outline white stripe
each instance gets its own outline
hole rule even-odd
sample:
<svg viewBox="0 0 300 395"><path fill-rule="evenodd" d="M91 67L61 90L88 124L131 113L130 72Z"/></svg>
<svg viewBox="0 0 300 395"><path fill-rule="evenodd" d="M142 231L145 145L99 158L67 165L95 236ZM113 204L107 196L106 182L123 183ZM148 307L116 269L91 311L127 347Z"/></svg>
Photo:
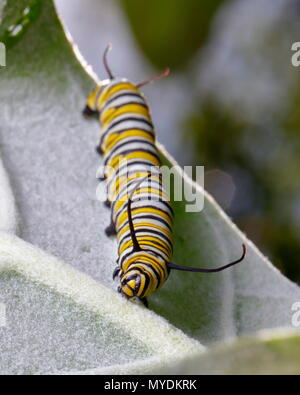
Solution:
<svg viewBox="0 0 300 395"><path fill-rule="evenodd" d="M164 236L162 236L148 232L145 231L136 233L136 236L140 238L140 237L144 238L150 242L154 240L151 240L150 241L150 237L155 239L155 241L159 242L160 241L163 245L164 248L171 253L172 251L172 247L171 243L169 239L167 240L162 237ZM126 243L131 240L131 236L130 229L129 231L122 235L122 245ZM119 243L120 246L120 241L118 241ZM138 243L141 244L141 242Z"/></svg>
<svg viewBox="0 0 300 395"><path fill-rule="evenodd" d="M106 102L101 109L102 114L106 111L112 108L118 107L124 105L134 103L138 104L142 104L146 105L145 101L140 97L130 95L126 95L124 96L118 97L115 99L109 99L110 103L106 104ZM118 96L122 94L120 92Z"/></svg>
<svg viewBox="0 0 300 395"><path fill-rule="evenodd" d="M160 258L160 259L162 262L167 261L170 259L170 254L167 254L161 251L154 247L148 246L147 247L147 252L151 251L154 254L155 258ZM122 254L119 254L119 262L122 262L122 259L124 259L124 255L125 256L132 251L133 247L131 246L124 250Z"/></svg>
<svg viewBox="0 0 300 395"><path fill-rule="evenodd" d="M120 122L117 126L118 126L118 129L115 130L119 130L121 125L124 123L138 123L136 122L143 123L141 124L150 127L150 130L152 130L152 127L146 123L141 121L146 121L151 123L151 120L147 116L135 113L127 112L127 113L119 115L111 121L109 123L106 127L102 129L104 135L111 125L112 124L116 122ZM126 121L127 118L131 118L132 117L138 119L137 121ZM120 121L124 120L124 122L122 122Z"/></svg>
<svg viewBox="0 0 300 395"><path fill-rule="evenodd" d="M118 179L119 178L124 178L128 179L130 177L137 177L140 175L139 174L147 172L154 176L159 176L160 174L159 168L158 166L154 166L151 163L143 165L141 164L129 164L136 159L131 159L131 160L126 163L128 164L121 165L118 170L120 171L116 172L115 171L109 181L107 181L107 185L108 187L113 183L115 183Z"/></svg>
<svg viewBox="0 0 300 395"><path fill-rule="evenodd" d="M148 202L148 205L150 205L150 202L151 202L151 206L153 206L157 209L162 211L167 214L172 218L173 215L172 214L171 210L165 204L160 201L155 200L155 201ZM138 208L143 208L147 207L147 203L146 204L144 203L148 201L146 200L135 200L137 201L132 201L131 209L134 210Z"/></svg>
<svg viewBox="0 0 300 395"><path fill-rule="evenodd" d="M111 151L106 155L103 157L104 162L112 160L114 158L119 155L123 152L128 150L135 151L140 151L138 150L144 149L150 151L150 155L152 152L156 156L157 154L157 150L155 146L151 143L140 143L142 142L134 143L130 143L126 144L118 149L114 152L112 153Z"/></svg>
<svg viewBox="0 0 300 395"><path fill-rule="evenodd" d="M136 261L135 262L141 262L138 260L143 258L141 255L141 251L137 252L134 252L130 253L132 251L132 247L129 248L127 248L121 255L120 254L118 260L118 264L124 272L123 265L130 259L134 257L136 257ZM165 259L160 256L159 256L155 253L156 252L151 250L151 252L149 251L143 251L142 254L143 256L157 259L163 265L165 265L169 258L169 256ZM121 264L122 260L123 260L125 255L127 254L129 253L129 256L124 260L123 264ZM134 264L135 263L133 261L130 265Z"/></svg>
<svg viewBox="0 0 300 395"><path fill-rule="evenodd" d="M140 148L140 145L143 144L147 144L153 148L155 147L155 146L152 141L144 137L135 136L131 136L129 137L125 137L113 146L109 152L103 157L104 160L108 157L113 150L117 150L118 148L127 147L127 144L132 143L138 148L136 149ZM139 142L135 142L133 141L137 140L138 138ZM155 148L155 152L157 151L156 148Z"/></svg>
<svg viewBox="0 0 300 395"><path fill-rule="evenodd" d="M135 193L131 199L133 203L139 201L144 201L148 200L157 201L163 200L164 201L169 202L169 198L166 192L161 184L152 180L149 184L147 179L138 186L137 191L147 188L147 192L139 192ZM115 198L115 201L119 201L124 200L124 202L128 202L128 194L130 195L135 188L138 181L142 177L137 177L136 179L128 181L127 183L124 183ZM158 192L154 191L154 189L161 190L163 195L162 197ZM113 194L113 187L111 187L110 190Z"/></svg>
<svg viewBox="0 0 300 395"><path fill-rule="evenodd" d="M145 218L136 217L134 220L134 225L135 227L140 224L145 224L145 223L147 224L142 226L150 226L148 227L155 225L159 226L162 229L166 231L166 235L170 233L170 229L163 223L158 220ZM116 225L119 225L121 229L122 228L127 225L128 225L128 220L126 220L119 224Z"/></svg>

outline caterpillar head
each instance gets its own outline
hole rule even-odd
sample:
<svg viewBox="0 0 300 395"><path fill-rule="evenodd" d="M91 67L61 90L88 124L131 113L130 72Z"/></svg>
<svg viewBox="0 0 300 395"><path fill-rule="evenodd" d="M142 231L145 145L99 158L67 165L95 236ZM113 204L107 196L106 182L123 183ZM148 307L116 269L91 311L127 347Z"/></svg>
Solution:
<svg viewBox="0 0 300 395"><path fill-rule="evenodd" d="M105 87L109 85L111 81L115 78L111 71L107 61L107 55L110 50L113 47L109 44L105 50L103 57L103 60L104 66L108 74L109 78L109 79L102 81L101 82L93 91L91 91L87 99L86 105L83 111L83 115L86 117L90 117L95 115L99 115L98 104L98 100L101 94Z"/></svg>
<svg viewBox="0 0 300 395"><path fill-rule="evenodd" d="M120 279L120 285L118 289L119 292L124 296L129 299L136 297L139 298L144 297L143 292L148 287L144 288L147 283L147 279L146 274L143 273L135 269L132 269L123 274Z"/></svg>
<svg viewBox="0 0 300 395"><path fill-rule="evenodd" d="M115 78L108 64L107 57L108 52L111 50L112 47L110 43L106 48L104 52L103 59L104 66L107 72L109 79L102 81L101 84L96 87L89 95L87 100L86 105L83 111L83 115L86 117L91 117L99 114L98 105L98 100L101 94L105 87L111 83ZM160 78L167 76L170 71L167 67L162 73L155 76L137 84L132 84L138 89L145 85L155 81Z"/></svg>
<svg viewBox="0 0 300 395"><path fill-rule="evenodd" d="M98 100L102 92L107 85L109 85L110 81L111 80L104 80L92 90L88 96L86 103L86 105L83 111L83 115L87 118L88 118L99 115L98 104Z"/></svg>

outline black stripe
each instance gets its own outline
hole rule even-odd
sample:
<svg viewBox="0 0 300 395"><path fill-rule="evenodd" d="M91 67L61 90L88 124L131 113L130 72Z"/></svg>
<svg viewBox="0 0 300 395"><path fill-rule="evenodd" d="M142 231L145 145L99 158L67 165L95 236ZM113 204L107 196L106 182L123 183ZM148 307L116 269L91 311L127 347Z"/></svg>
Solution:
<svg viewBox="0 0 300 395"><path fill-rule="evenodd" d="M120 199L122 194L123 194L124 189L128 189L128 187L136 180L132 180L132 182L125 185L122 188L118 193L112 205L114 212L115 205ZM143 201L143 200L151 202L155 199L151 199L151 196L143 197L139 195L138 196L136 200L132 200L133 203ZM116 219L116 223L120 215L122 215L122 210L126 209L128 203L124 201L124 203L115 214ZM168 202L164 200L157 194L155 194L155 196L159 198L157 202L164 204L167 208L171 208ZM172 223L173 221L173 215L172 210L170 210L171 214L171 215L163 210L161 209L157 209L167 214L171 221ZM157 207L150 205L152 204L145 204L144 206L135 208L136 210L142 208L150 207L151 208L155 208ZM135 192L141 192L142 188L138 188ZM149 195L154 195L153 191L149 191ZM153 186L152 189L154 189Z"/></svg>
<svg viewBox="0 0 300 395"><path fill-rule="evenodd" d="M149 134L151 136L155 136L154 133L153 129L151 130L147 130L143 128L139 127L135 128L129 127L131 128L126 128L114 131L113 133L119 134L120 135L124 132L130 131L133 130L137 130L142 131ZM100 141L99 145L103 145L105 139L108 135L107 133L103 133L100 139Z"/></svg>
<svg viewBox="0 0 300 395"><path fill-rule="evenodd" d="M150 281L151 274L152 275L147 268L151 268L154 273L156 279L158 284L157 287L161 284L161 280L160 275L154 267L150 264L138 261L130 264L130 265L127 272L131 271L132 270L136 270L140 272L143 275L148 278L148 282L146 282L144 289L145 290L142 295L143 297L145 293L149 285ZM135 265L138 265L144 267L146 268L143 270L139 267L135 267ZM162 267L162 271L164 271L163 269Z"/></svg>
<svg viewBox="0 0 300 395"><path fill-rule="evenodd" d="M134 214L133 214L135 210L150 208L155 209L164 213L170 218L171 222L173 222L173 218L172 217L169 213L170 212L165 211L160 208L157 208L157 207L150 204L149 205L145 205L140 207L132 207L132 213L134 218ZM123 210L125 210L128 204L129 203L125 203L120 211L116 214L115 219L115 223L117 223L119 216L122 215ZM132 201L133 204L136 201ZM148 199L146 199L150 201L152 200ZM164 203L162 200L161 203ZM158 213L157 215L159 215Z"/></svg>
<svg viewBox="0 0 300 395"><path fill-rule="evenodd" d="M172 216L174 215L174 212L170 204L167 200L163 200L159 195L156 196L160 197L154 201L157 201L165 205L170 211ZM136 200L132 200L133 203L143 201L143 200L153 201L153 200L150 195L150 197L137 196L137 198ZM159 191L167 193L166 192L162 184L158 184L162 187L161 188L157 188L153 186L150 188L154 189L158 189ZM169 215L169 213L159 208L162 211ZM156 193L152 193L153 195ZM152 205L148 206L151 207L151 206ZM147 205L146 207L148 207ZM153 207L155 207L154 205ZM150 193L151 195L151 192Z"/></svg>
<svg viewBox="0 0 300 395"><path fill-rule="evenodd" d="M100 110L101 113L107 106L113 102L113 101L125 96L129 96L136 97L143 100L145 103L143 96L137 93L129 92L128 93L122 92L124 93L117 94L117 95L112 97L108 100L105 103Z"/></svg>
<svg viewBox="0 0 300 395"><path fill-rule="evenodd" d="M140 169L142 170L136 170L137 174L139 172L149 172L149 169L146 167L154 167L158 169L159 169L159 166L152 163L150 159L137 159L133 158L131 159L130 159L115 171L107 181L107 183L111 183L114 177L119 170L119 169L123 169L124 167L128 166L129 169L131 165L141 164L139 165L144 166Z"/></svg>
<svg viewBox="0 0 300 395"><path fill-rule="evenodd" d="M164 224L171 230L172 230L169 224L162 218L161 217L150 214L148 215L137 216L134 218L132 219L151 219L156 220Z"/></svg>
<svg viewBox="0 0 300 395"><path fill-rule="evenodd" d="M114 189L112 184L115 184L116 180L117 179L111 179L113 180L107 182L106 187L106 191L108 195L108 193L110 188L113 188L113 192L117 194L114 200L114 203L115 203L120 200L121 195L123 194L124 190L127 191L128 187L132 184L136 182L136 178L140 178L141 176L137 177L132 180L129 181L125 178L129 178L128 177L122 176L122 177L126 179L126 180L123 186L121 188L119 182L118 189L115 185ZM120 210L126 209L124 208L127 207L128 202L125 202L122 208L118 210L117 217L120 213ZM139 200L144 200L144 198L139 199L139 198L136 200L131 201L134 203ZM140 171L132 171L132 174L138 173ZM154 189L154 187L150 185L148 188L150 188ZM164 191L162 189L158 188L156 188L160 191ZM138 188L137 191L141 191L141 188ZM146 199L150 201L153 199ZM142 170L146 172L148 171L146 170ZM149 195L151 192L150 190ZM124 195L126 194L125 192ZM155 195L158 196L160 195ZM114 204L113 206L114 209Z"/></svg>
<svg viewBox="0 0 300 395"><path fill-rule="evenodd" d="M131 137L126 138L126 141L122 141L117 143L114 147L114 148L110 150L110 152L108 156L109 158L114 153L120 148L128 144L137 143L141 143L151 145L155 150L156 148L156 147L154 143L147 140L139 139L141 138L136 138L133 136ZM139 149L134 149L137 150Z"/></svg>
<svg viewBox="0 0 300 395"><path fill-rule="evenodd" d="M142 152L147 153L155 157L159 162L160 160L158 154L146 149L138 149L134 148L136 149L126 150L122 152L118 153L118 155L122 155L124 156L134 152ZM106 165L108 161L112 159L114 157L109 157L104 161L105 165Z"/></svg>
<svg viewBox="0 0 300 395"><path fill-rule="evenodd" d="M158 230L149 228L138 228L140 229L135 229L135 232L136 234L141 233L146 233L146 235L141 236L147 238L147 234L148 232L149 236L153 234L159 236L161 236L168 244L171 250L173 251L173 244L169 237L163 233ZM119 245L122 245L131 239L129 234L124 236L119 240Z"/></svg>
<svg viewBox="0 0 300 395"><path fill-rule="evenodd" d="M131 267L133 268L128 270L135 270L142 274L145 278L145 284L142 291L141 295L144 295L146 290L148 289L150 282L150 274L146 271L141 270L139 267ZM134 265L143 265L142 263L136 262L137 263L133 263L129 266Z"/></svg>
<svg viewBox="0 0 300 395"><path fill-rule="evenodd" d="M117 110L125 106L130 105L132 104L141 106L149 110L148 104L139 102L132 101L128 101L128 102L117 105L111 108ZM101 116L103 113L103 112L107 110L108 105L105 105L105 109L104 107L101 111Z"/></svg>
<svg viewBox="0 0 300 395"><path fill-rule="evenodd" d="M155 248L157 247L147 243L152 243L166 251L162 251L158 249L158 251L165 253L167 256L170 251L170 248L168 248L168 245L161 244L161 242L157 240L147 240L147 236L140 236L144 238L144 240L138 240L140 246L145 245L143 246ZM143 251L146 248L142 248Z"/></svg>
<svg viewBox="0 0 300 395"><path fill-rule="evenodd" d="M169 224L163 219L159 217L157 217L150 215L144 215L146 216L140 216L135 218L138 219L152 219L162 223L172 232L172 230ZM122 225L120 229L118 229L118 232L120 232L124 229L123 228L127 226L128 221L126 219L123 225ZM150 224L149 224L150 226L152 225Z"/></svg>
<svg viewBox="0 0 300 395"><path fill-rule="evenodd" d="M148 272L144 272L139 269L140 268L138 268L140 272L143 272L142 273L145 277L145 283L142 291L141 292L141 297L143 297L148 289L149 288L150 280L150 274Z"/></svg>
<svg viewBox="0 0 300 395"><path fill-rule="evenodd" d="M137 251L144 250L148 247L150 247L156 249L156 246L161 247L161 248L166 251L161 251L158 249L159 252L164 253L167 255L171 252L171 248L169 247L167 243L165 244L167 245L161 244L161 242L157 240L151 240L146 238L148 237L143 235L142 238L143 236L144 240L138 240L138 238L137 237L138 244L140 248L139 250L134 250ZM120 240L119 244L119 248L122 248L123 244ZM132 240L130 237L129 240L125 241L124 239L124 243L130 240ZM141 248L142 245L146 246L146 248ZM155 244L154 246L147 243L151 243ZM134 247L134 242L133 245Z"/></svg>
<svg viewBox="0 0 300 395"><path fill-rule="evenodd" d="M109 96L109 92L115 87L119 85L126 84L130 84L130 81L126 80L124 81L120 81L116 80L118 81L111 81L109 84L109 85L103 87L106 88L106 92L104 93L107 93ZM124 89L126 89L125 87Z"/></svg>
<svg viewBox="0 0 300 395"><path fill-rule="evenodd" d="M141 249L139 245L138 241L135 234L134 226L132 217L131 206L131 200L129 197L127 207L127 216L129 224L130 231L131 235L131 239L133 244L133 251L140 251ZM133 194L134 192L136 190L133 190Z"/></svg>
<svg viewBox="0 0 300 395"><path fill-rule="evenodd" d="M136 170L137 173L140 172L146 171L147 172L149 171L148 167L155 167L158 171L159 169L159 167L148 162L148 160L144 159L129 159L131 160L122 165L116 170L115 175L119 173L124 167L128 167L136 165L144 165L147 167L144 167L140 170ZM134 171L132 170L131 170L132 172ZM154 173L153 175L155 175Z"/></svg>
<svg viewBox="0 0 300 395"><path fill-rule="evenodd" d="M149 109L149 108L146 103L137 102L131 101L132 102L123 103L118 105L113 108L118 109L119 109L125 106L133 104L136 105L141 106L147 109Z"/></svg>
<svg viewBox="0 0 300 395"><path fill-rule="evenodd" d="M160 275L152 265L141 262L140 261L139 265L146 267L150 267L154 273L155 277L157 281L157 287L155 288L158 288L161 283L161 279ZM145 284L144 289L141 295L141 297L145 297L144 296L149 286L150 280L151 275L153 274L149 272L149 271L145 269L143 273L146 274L146 272L149 280L147 284Z"/></svg>
<svg viewBox="0 0 300 395"><path fill-rule="evenodd" d="M153 126L152 122L147 120L147 119L140 117L142 118L130 116L126 118L123 118L120 120L114 122L105 130L105 134L106 133L111 129L119 124L123 122L131 121L135 121L144 123L148 125L153 128ZM123 116L125 114L123 114L119 116Z"/></svg>
<svg viewBox="0 0 300 395"><path fill-rule="evenodd" d="M137 181L138 180L134 179L130 181L125 185L123 187L118 193L114 201L112 207L114 212L114 209L115 203L119 201L120 197L120 196L123 192L124 188L126 188L126 189L131 186L131 185L136 183ZM121 210L125 209L125 204L127 208L128 202L128 200L122 207ZM139 188L138 187L136 191L138 191L141 189Z"/></svg>
<svg viewBox="0 0 300 395"><path fill-rule="evenodd" d="M173 209L168 201L160 199L156 200L158 201L166 206L170 211L173 217L174 213ZM147 197L140 197L136 200L132 200L132 203L134 203L138 201L149 200L147 201L151 201L153 200ZM172 218L169 214L169 213L162 210L160 211L162 211L169 215ZM152 207L151 205L148 207ZM147 207L149 206L144 206ZM125 204L127 204L126 202Z"/></svg>
<svg viewBox="0 0 300 395"><path fill-rule="evenodd" d="M152 176L158 176L158 174L154 173L152 173L151 167L158 167L148 164L147 168L145 167L142 169L130 169L131 163L129 164L126 163L118 168L114 173L110 180L107 183L107 189L109 189L110 188L112 183L114 182L115 183L119 178L119 174L123 169L127 167L127 173L123 173L125 174L120 177L121 178L127 179L135 173L137 178L137 174L144 172L150 173L154 175Z"/></svg>
<svg viewBox="0 0 300 395"><path fill-rule="evenodd" d="M146 124L148 124L150 128L153 135L155 135L154 130L153 124L144 117L143 116L136 118L137 117L128 116L130 117L119 119L121 120L116 121L112 124L110 126L106 127L105 131L102 133L102 137L103 139L110 134L110 133L114 127L123 122L131 121L140 122ZM134 129L138 129L140 127L131 127L129 128L130 130ZM117 130L113 131L113 133L118 132L119 132L118 128ZM116 118L122 117L125 115L123 114ZM127 129L125 128L123 126L123 129ZM122 128L120 129L121 131L122 129Z"/></svg>

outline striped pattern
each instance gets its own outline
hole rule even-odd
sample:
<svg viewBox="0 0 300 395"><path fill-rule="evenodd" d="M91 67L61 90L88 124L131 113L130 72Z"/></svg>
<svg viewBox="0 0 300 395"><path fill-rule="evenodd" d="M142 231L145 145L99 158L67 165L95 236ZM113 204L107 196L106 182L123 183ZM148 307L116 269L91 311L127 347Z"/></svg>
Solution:
<svg viewBox="0 0 300 395"><path fill-rule="evenodd" d="M129 298L136 297L142 300L163 285L169 274L168 262L172 260L172 220L173 214L167 194L162 185L159 169L160 161L158 151L155 145L155 135L148 107L143 96L135 85L125 79L115 79L105 81L92 92L87 101L87 107L88 113L98 113L102 132L99 146L99 150L103 155L105 170L103 175L106 180L107 190L107 202L111 207L112 226L116 229L118 244L118 265L114 273L120 277L120 283L119 292ZM135 249L130 228L128 213L128 202L130 197L131 203L131 214L134 233L140 249Z"/></svg>

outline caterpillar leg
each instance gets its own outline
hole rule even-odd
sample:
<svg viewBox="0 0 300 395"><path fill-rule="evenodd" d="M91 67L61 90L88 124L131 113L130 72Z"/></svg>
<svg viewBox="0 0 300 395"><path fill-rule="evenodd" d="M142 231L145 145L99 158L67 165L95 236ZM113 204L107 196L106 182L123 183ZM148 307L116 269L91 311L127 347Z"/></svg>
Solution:
<svg viewBox="0 0 300 395"><path fill-rule="evenodd" d="M104 203L105 206L109 208L111 208L111 201L107 199Z"/></svg>
<svg viewBox="0 0 300 395"><path fill-rule="evenodd" d="M138 299L147 309L149 306L148 301L146 297L142 297L144 298L138 298ZM121 295L127 299L129 299L127 295L126 297L126 294L122 293L122 291L121 286L118 286L117 291L118 293L123 294ZM114 272L115 273L118 268L119 270L119 267L117 267Z"/></svg>
<svg viewBox="0 0 300 395"><path fill-rule="evenodd" d="M96 178L100 181L101 181L101 182L106 180L106 176L104 175L100 175L100 176Z"/></svg>
<svg viewBox="0 0 300 395"><path fill-rule="evenodd" d="M113 273L113 277L112 275L113 279L114 281L115 279L119 274L121 271L120 267L118 266L114 269Z"/></svg>
<svg viewBox="0 0 300 395"><path fill-rule="evenodd" d="M106 180L107 177L106 176L103 169L102 168L100 172L100 168L97 172L96 177L99 181L103 181Z"/></svg>
<svg viewBox="0 0 300 395"><path fill-rule="evenodd" d="M101 155L103 155L103 151L100 145L99 145L97 146L96 147L96 152Z"/></svg>
<svg viewBox="0 0 300 395"><path fill-rule="evenodd" d="M117 234L115 226L113 222L105 229L105 232L108 237L109 236L115 235Z"/></svg>
<svg viewBox="0 0 300 395"><path fill-rule="evenodd" d="M119 287L118 285L117 292L121 294L121 296L125 298L127 301L128 299L128 298L126 294L122 293L122 290L120 285Z"/></svg>
<svg viewBox="0 0 300 395"><path fill-rule="evenodd" d="M83 116L87 119L95 116L98 115L98 111L93 110L87 105L86 105L82 112Z"/></svg>

